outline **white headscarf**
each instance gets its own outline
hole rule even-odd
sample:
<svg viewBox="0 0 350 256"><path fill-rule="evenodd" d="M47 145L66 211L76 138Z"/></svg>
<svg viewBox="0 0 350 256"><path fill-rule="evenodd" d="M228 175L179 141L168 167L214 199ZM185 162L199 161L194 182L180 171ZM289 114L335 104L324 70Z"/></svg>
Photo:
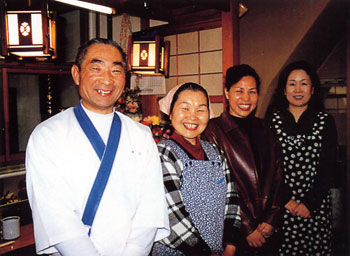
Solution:
<svg viewBox="0 0 350 256"><path fill-rule="evenodd" d="M170 106L174 95L178 88L184 84L185 83L183 83L174 87L168 92L166 96L159 100L160 111L167 115L169 115L170 110ZM210 101L209 102L209 118L213 118L214 116L214 114L211 108Z"/></svg>

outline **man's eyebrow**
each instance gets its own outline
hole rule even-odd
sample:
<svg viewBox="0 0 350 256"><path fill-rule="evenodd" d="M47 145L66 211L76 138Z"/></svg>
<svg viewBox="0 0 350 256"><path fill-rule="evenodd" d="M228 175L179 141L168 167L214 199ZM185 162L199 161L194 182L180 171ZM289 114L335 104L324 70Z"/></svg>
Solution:
<svg viewBox="0 0 350 256"><path fill-rule="evenodd" d="M124 65L124 63L120 61L115 61L117 62L113 62L113 65L115 65L123 67Z"/></svg>
<svg viewBox="0 0 350 256"><path fill-rule="evenodd" d="M103 63L103 61L99 59L92 59L90 63Z"/></svg>
<svg viewBox="0 0 350 256"><path fill-rule="evenodd" d="M92 59L90 63L97 63L101 64L105 62L99 59ZM113 61L113 65L119 66L123 67L124 66L123 62L119 61L115 61L114 63Z"/></svg>

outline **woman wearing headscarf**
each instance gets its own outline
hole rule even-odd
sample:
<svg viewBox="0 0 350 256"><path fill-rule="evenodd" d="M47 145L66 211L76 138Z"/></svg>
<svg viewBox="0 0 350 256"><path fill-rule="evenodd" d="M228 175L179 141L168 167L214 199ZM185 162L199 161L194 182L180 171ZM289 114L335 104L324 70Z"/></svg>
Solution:
<svg viewBox="0 0 350 256"><path fill-rule="evenodd" d="M239 207L237 203L237 193L234 186L231 173L227 166L223 156L216 147L205 141L199 140L199 136L206 128L209 118L209 99L206 90L200 85L193 83L186 83L177 88L170 100L164 100L169 104L163 111L169 113L170 120L174 131L170 139L162 141L158 145L163 171L164 184L168 206L170 227L171 231L170 236L154 244L152 255L186 256L215 255L231 256L235 254L240 224ZM164 109L163 104L160 109Z"/></svg>

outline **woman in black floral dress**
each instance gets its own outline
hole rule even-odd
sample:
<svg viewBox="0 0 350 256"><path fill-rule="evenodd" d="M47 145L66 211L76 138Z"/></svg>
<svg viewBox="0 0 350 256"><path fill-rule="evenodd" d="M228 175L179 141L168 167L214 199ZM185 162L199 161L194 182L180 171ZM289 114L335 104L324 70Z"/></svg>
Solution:
<svg viewBox="0 0 350 256"><path fill-rule="evenodd" d="M285 205L286 211L284 215L282 230L284 234L284 241L279 249L280 255L331 255L331 240L332 236L331 225L331 201L330 190L335 163L337 139L336 128L332 116L324 112L319 93L320 85L318 76L312 67L304 61L290 63L280 74L279 83L275 96L273 105L275 108L268 118L279 142L282 146L285 180L292 193L291 200Z"/></svg>

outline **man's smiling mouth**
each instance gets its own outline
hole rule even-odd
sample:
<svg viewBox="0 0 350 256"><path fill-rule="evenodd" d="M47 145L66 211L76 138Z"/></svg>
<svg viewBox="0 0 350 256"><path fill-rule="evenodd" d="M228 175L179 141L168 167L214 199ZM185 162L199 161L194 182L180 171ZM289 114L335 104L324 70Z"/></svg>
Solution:
<svg viewBox="0 0 350 256"><path fill-rule="evenodd" d="M103 96L106 94L109 94L113 91L109 90L105 90L97 89L97 92Z"/></svg>

